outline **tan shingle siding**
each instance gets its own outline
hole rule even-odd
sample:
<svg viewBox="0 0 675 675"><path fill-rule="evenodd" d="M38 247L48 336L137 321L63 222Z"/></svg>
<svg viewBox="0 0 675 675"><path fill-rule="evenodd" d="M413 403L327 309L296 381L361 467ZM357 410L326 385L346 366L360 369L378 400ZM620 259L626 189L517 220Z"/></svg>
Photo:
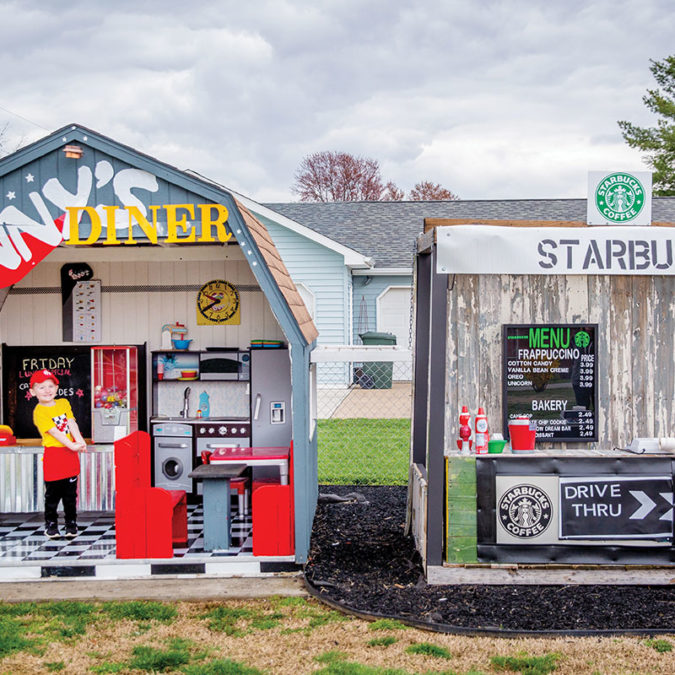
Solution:
<svg viewBox="0 0 675 675"><path fill-rule="evenodd" d="M265 226L239 202L235 200L238 208L270 271L298 324L303 335L310 345L318 336L318 332L310 315L284 263Z"/></svg>

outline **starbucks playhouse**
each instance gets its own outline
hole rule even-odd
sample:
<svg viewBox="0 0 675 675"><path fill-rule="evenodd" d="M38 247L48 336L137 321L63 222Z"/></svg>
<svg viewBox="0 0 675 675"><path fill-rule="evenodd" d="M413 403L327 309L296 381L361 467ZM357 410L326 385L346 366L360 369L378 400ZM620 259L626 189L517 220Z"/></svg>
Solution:
<svg viewBox="0 0 675 675"><path fill-rule="evenodd" d="M427 221L418 242L416 266L416 341L411 474L412 528L430 583L670 583L675 562L673 477L675 453L675 319L673 315L675 222L651 223L650 175L615 172L590 176L586 221Z"/></svg>

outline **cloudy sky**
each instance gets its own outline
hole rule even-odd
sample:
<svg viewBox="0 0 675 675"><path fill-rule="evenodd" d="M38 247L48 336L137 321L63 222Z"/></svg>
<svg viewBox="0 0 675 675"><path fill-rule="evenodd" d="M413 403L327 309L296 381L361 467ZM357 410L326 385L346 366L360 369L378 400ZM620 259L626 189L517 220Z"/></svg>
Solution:
<svg viewBox="0 0 675 675"><path fill-rule="evenodd" d="M338 150L378 159L383 177L407 191L419 180L437 181L465 199L586 197L587 170L644 169L639 152L626 147L615 121L622 119L649 126L656 120L641 102L647 88L654 86L648 63L674 53L675 4L670 0L406 0L190 0L114 0L0 0L0 52L1 56L0 129L8 123L3 139L7 150L31 142L68 123L77 122L182 169L193 169L259 201L295 201L289 187L303 155L320 150Z"/></svg>

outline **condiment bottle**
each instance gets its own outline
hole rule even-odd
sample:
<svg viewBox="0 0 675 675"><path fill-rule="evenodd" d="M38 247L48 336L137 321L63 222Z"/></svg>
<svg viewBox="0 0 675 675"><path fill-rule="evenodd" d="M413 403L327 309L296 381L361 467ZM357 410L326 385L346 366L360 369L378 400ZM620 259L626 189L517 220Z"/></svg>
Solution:
<svg viewBox="0 0 675 675"><path fill-rule="evenodd" d="M474 445L476 454L487 454L489 437L487 417L483 408L479 406L475 419L475 430Z"/></svg>

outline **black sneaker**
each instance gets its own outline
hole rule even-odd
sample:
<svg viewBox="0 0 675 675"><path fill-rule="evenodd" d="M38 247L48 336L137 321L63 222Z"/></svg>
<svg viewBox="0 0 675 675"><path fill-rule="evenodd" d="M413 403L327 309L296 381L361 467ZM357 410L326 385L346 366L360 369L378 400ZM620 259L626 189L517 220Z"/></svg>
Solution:
<svg viewBox="0 0 675 675"><path fill-rule="evenodd" d="M57 523L48 523L44 532L45 536L51 539L56 539L60 538L61 534L58 527Z"/></svg>
<svg viewBox="0 0 675 675"><path fill-rule="evenodd" d="M78 528L76 523L67 523L65 527L65 537L69 539L75 538L78 534Z"/></svg>

